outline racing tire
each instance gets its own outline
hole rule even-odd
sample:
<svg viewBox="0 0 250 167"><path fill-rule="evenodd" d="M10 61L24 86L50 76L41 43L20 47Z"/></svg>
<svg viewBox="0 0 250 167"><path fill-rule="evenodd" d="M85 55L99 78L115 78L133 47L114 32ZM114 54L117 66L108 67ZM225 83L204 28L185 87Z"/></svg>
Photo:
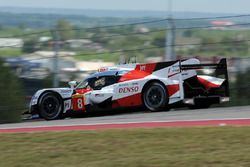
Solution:
<svg viewBox="0 0 250 167"><path fill-rule="evenodd" d="M146 87L143 91L143 93L142 98L144 106L151 111L160 111L166 108L167 105L169 101L168 93L167 93L166 89L163 84L157 82L153 82L146 86Z"/></svg>
<svg viewBox="0 0 250 167"><path fill-rule="evenodd" d="M46 120L51 120L60 119L62 116L63 107L62 103L62 99L55 94L56 93L50 92L46 92L48 93L44 93L39 100L38 106L39 110L39 115Z"/></svg>

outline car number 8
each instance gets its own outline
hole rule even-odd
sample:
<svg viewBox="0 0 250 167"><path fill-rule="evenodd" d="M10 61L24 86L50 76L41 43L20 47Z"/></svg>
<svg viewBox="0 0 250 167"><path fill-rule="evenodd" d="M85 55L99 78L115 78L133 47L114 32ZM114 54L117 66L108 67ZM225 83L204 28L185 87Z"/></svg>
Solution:
<svg viewBox="0 0 250 167"><path fill-rule="evenodd" d="M81 99L77 99L77 104L79 109L83 108L83 100Z"/></svg>

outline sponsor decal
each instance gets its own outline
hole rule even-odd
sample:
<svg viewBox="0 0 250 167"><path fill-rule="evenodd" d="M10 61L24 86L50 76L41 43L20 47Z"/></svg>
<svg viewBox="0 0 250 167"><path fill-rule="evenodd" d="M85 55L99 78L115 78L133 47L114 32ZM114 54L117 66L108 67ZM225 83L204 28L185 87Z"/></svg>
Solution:
<svg viewBox="0 0 250 167"><path fill-rule="evenodd" d="M70 109L70 101L66 101L64 105L64 108L68 109L69 107Z"/></svg>
<svg viewBox="0 0 250 167"><path fill-rule="evenodd" d="M119 88L120 87L128 86L130 84L119 84Z"/></svg>
<svg viewBox="0 0 250 167"><path fill-rule="evenodd" d="M140 71L146 71L146 65L141 65L140 67Z"/></svg>
<svg viewBox="0 0 250 167"><path fill-rule="evenodd" d="M186 72L181 74L183 75L181 76L187 76L189 74Z"/></svg>
<svg viewBox="0 0 250 167"><path fill-rule="evenodd" d="M71 100L67 100L65 101L64 102L64 112L67 112L67 110L71 109L72 105L71 107Z"/></svg>
<svg viewBox="0 0 250 167"><path fill-rule="evenodd" d="M181 72L180 69L179 65L173 65L172 67L168 69L168 78L169 78L176 75L177 74L179 74Z"/></svg>
<svg viewBox="0 0 250 167"><path fill-rule="evenodd" d="M64 94L71 93L71 90L60 90L60 92Z"/></svg>
<svg viewBox="0 0 250 167"><path fill-rule="evenodd" d="M127 87L119 88L119 93L131 93L138 92L139 91L139 87L137 86L133 86L131 87Z"/></svg>
<svg viewBox="0 0 250 167"><path fill-rule="evenodd" d="M113 71L119 69L116 67L100 67L102 68L98 69L98 72Z"/></svg>
<svg viewBox="0 0 250 167"><path fill-rule="evenodd" d="M132 83L132 85L139 85L137 84L139 83L136 82Z"/></svg>
<svg viewBox="0 0 250 167"><path fill-rule="evenodd" d="M98 72L103 72L108 70L109 69L105 67L101 67L103 68L98 69Z"/></svg>

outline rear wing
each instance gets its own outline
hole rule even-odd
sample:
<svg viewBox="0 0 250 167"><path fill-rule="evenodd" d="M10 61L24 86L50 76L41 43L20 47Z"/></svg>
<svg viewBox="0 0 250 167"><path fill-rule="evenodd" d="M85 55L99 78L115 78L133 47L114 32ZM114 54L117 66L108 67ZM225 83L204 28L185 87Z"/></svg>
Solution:
<svg viewBox="0 0 250 167"><path fill-rule="evenodd" d="M229 97L229 84L228 75L227 66L227 62L226 58L222 58L218 64L215 63L214 65L213 63L209 64L187 64L183 65L180 63L181 70L193 70L210 69L215 69L215 70L214 74L216 78L217 77L223 76L224 80L225 79L224 83L225 89L225 95Z"/></svg>

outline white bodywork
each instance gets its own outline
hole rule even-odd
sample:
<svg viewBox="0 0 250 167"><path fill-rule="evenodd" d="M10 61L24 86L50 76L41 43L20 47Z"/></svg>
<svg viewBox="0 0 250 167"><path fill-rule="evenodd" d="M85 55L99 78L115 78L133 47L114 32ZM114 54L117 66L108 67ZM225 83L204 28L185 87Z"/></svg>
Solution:
<svg viewBox="0 0 250 167"><path fill-rule="evenodd" d="M64 101L64 112L65 112L71 108L71 99L74 89L70 88L52 88L48 89L42 89L36 92L33 96L30 103L30 106L37 105L38 103L39 98L43 93L48 91L57 93L61 96Z"/></svg>
<svg viewBox="0 0 250 167"><path fill-rule="evenodd" d="M84 105L93 104L97 104L102 102L112 97L112 101L117 100L138 94L141 94L144 86L146 83L152 80L156 80L161 81L164 85L168 86L175 85L179 85L178 90L173 94L169 98L169 104L171 104L184 100L183 81L186 79L197 75L196 70L181 71L180 67L180 63L183 64L200 64L200 61L197 59L190 59L180 62L180 61L170 66L166 67L154 72L146 77L122 82L119 82L109 86L104 87L100 90L93 90L83 94L84 98ZM71 99L74 89L72 88L53 88L51 89L43 89L36 92L31 101L30 105L32 106L38 104L38 100L42 93L49 91L55 92L59 94L62 98L64 102L64 113L73 108L71 103L72 103ZM113 67L103 68L99 71L110 71L120 69L118 70L130 71L136 68L136 64L129 64L125 65L121 65ZM212 82L219 82L219 85L224 81L211 77L207 78L214 81Z"/></svg>

